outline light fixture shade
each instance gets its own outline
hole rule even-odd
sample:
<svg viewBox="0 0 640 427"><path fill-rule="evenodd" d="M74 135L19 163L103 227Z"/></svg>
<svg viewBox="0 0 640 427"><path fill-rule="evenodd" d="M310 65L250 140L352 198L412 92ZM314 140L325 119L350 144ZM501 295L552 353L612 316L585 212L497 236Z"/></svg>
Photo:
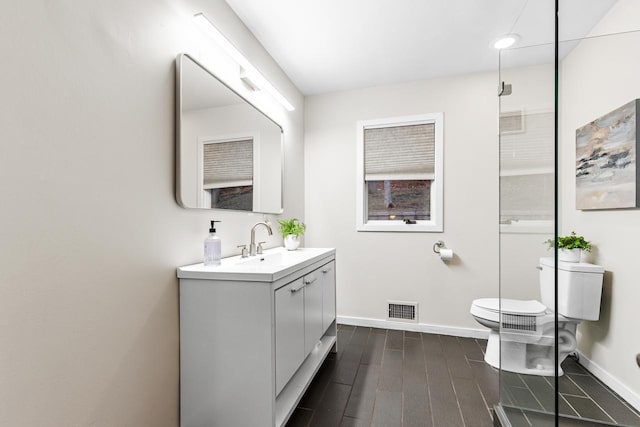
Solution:
<svg viewBox="0 0 640 427"><path fill-rule="evenodd" d="M244 56L212 23L204 14L200 12L194 15L194 19L203 30L207 34L214 39L219 46L241 67L242 73L240 77L246 83L244 79L248 79L254 87L265 90L288 111L292 111L296 109Z"/></svg>

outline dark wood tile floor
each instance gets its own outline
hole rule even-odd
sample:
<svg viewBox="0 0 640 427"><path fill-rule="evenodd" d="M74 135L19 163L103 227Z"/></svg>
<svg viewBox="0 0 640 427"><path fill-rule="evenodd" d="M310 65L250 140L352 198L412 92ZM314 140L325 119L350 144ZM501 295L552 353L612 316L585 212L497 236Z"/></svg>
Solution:
<svg viewBox="0 0 640 427"><path fill-rule="evenodd" d="M287 427L308 426L378 426L489 427L493 425L489 409L498 402L498 373L483 361L483 351L487 341L427 334L340 325L338 331L338 354L330 354L302 399L288 423Z"/></svg>
<svg viewBox="0 0 640 427"><path fill-rule="evenodd" d="M366 426L481 427L493 425L490 410L498 401L499 380L498 371L483 362L486 340L338 325L338 353L329 355L287 424L288 427L309 426L331 427ZM587 417L616 425L640 426L640 417L626 403L600 383L572 359L562 365L567 374L560 379L561 412L576 417ZM513 410L507 409L508 416L515 427L530 427L547 426L549 421L543 412L553 408L553 378L503 373L503 403L521 406ZM585 425L568 421L566 425Z"/></svg>

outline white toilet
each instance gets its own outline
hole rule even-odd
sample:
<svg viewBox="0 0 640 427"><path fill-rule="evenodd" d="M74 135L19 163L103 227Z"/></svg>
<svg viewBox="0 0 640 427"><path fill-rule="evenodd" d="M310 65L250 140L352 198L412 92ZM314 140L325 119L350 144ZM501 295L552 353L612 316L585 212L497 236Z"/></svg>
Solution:
<svg viewBox="0 0 640 427"><path fill-rule="evenodd" d="M555 280L554 267L554 258L540 258L540 286L542 303L534 300L527 301L508 299L486 298L474 300L469 313L481 324L491 329L484 360L496 368L523 374L551 376L555 375L554 364L554 284ZM559 365L576 347L576 326L583 320L598 320L599 316L604 268L595 264L581 263L558 262L558 361ZM558 374L563 375L562 369L558 365ZM500 360L500 346L502 346L502 360Z"/></svg>

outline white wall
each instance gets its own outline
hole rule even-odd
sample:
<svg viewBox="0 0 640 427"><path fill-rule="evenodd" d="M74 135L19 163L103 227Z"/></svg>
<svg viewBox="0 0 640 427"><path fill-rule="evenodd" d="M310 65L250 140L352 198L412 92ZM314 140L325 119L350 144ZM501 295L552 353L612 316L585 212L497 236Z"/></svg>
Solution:
<svg viewBox="0 0 640 427"><path fill-rule="evenodd" d="M638 313L640 266L637 261L637 242L640 238L640 210L577 211L575 207L575 129L640 96L640 58L637 53L640 45L640 32L585 40L562 62L560 77L560 132L561 186L560 190L561 210L561 233L565 234L574 230L594 243L595 249L589 260L605 267L606 271L600 320L596 322L585 322L579 326L579 350L625 387L632 391L640 403L640 371L635 361L636 354L640 352L640 336L638 332ZM593 34L608 34L637 28L640 21L640 3L635 0L620 0L594 30Z"/></svg>
<svg viewBox="0 0 640 427"><path fill-rule="evenodd" d="M270 113L285 129L286 164L285 215L304 218L303 131L303 97L222 0L98 1L38 0L23 2L4 2L0 22L3 65L0 69L0 194L2 198L0 221L0 426L178 426L178 290L175 267L200 261L209 219L219 218L224 256L237 252L236 245L248 243L250 227L263 215L185 210L174 201L174 62L179 51L198 55L209 52L210 42L193 23L191 15L202 10L298 108L291 114L275 107ZM269 246L280 244L275 235Z"/></svg>
<svg viewBox="0 0 640 427"><path fill-rule="evenodd" d="M497 73L484 73L473 75L379 87L306 97L305 102L305 150L307 245L320 247L329 246L337 248L337 293L338 315L370 319L386 319L386 300L419 302L419 321L424 324L463 328L481 328L469 314L471 300L481 297L498 296L498 159L496 125L497 102L496 97ZM355 232L356 191L356 121L361 120L444 111L444 233L401 233ZM432 250L433 244L442 239L456 254L455 260L445 265Z"/></svg>

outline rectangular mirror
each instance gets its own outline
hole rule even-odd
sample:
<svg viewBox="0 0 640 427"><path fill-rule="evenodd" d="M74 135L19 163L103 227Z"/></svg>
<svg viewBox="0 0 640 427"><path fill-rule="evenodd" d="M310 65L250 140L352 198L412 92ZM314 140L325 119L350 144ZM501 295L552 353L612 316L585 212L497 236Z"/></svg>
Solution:
<svg viewBox="0 0 640 427"><path fill-rule="evenodd" d="M176 201L184 208L225 209L266 213L281 213L283 209L282 195L283 177L283 131L280 126L220 80L202 65L185 53L177 56L176 91Z"/></svg>

